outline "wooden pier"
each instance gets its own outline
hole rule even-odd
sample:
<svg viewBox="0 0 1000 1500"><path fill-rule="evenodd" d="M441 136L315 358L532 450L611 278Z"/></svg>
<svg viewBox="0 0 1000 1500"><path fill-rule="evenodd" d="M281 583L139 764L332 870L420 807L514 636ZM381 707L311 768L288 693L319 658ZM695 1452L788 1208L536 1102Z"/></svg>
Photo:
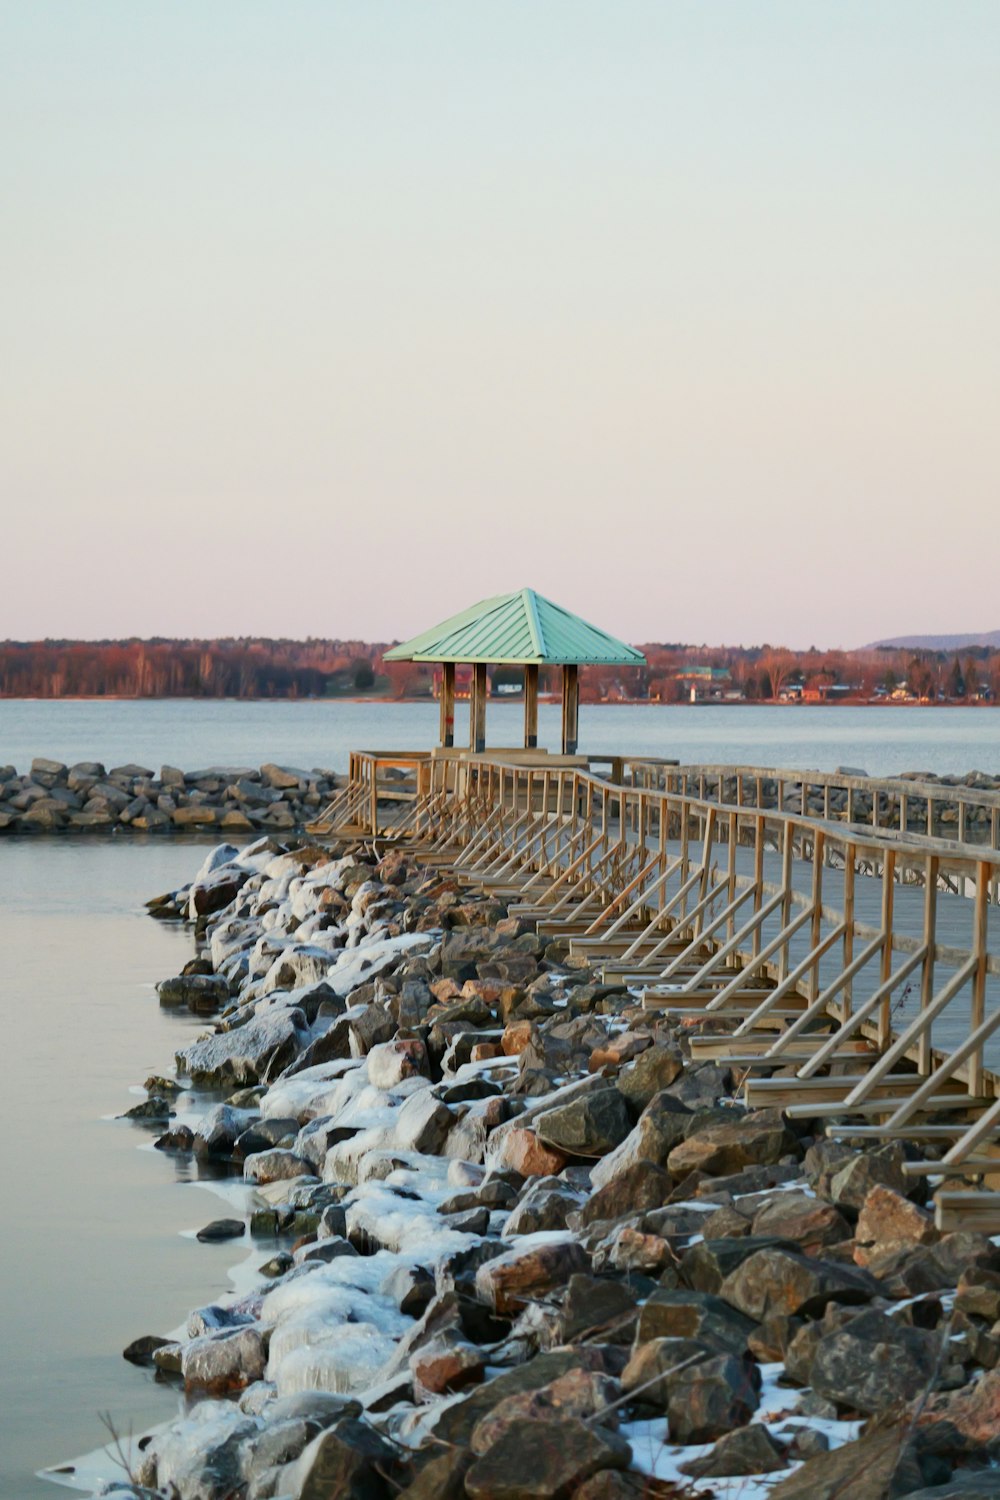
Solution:
<svg viewBox="0 0 1000 1500"><path fill-rule="evenodd" d="M1000 1146L1000 794L964 785L735 766L682 766L664 760L549 755L531 748L477 753L444 748L431 752L355 752L347 785L310 831L319 836L368 843L408 842L419 857L495 892L546 935L629 987L644 1007L668 1013L689 1027L693 1057L725 1061L736 1071L746 1103L821 1122L829 1134L860 1141L906 1139L926 1153L907 1170L932 1180L939 1226L1000 1230Z"/></svg>

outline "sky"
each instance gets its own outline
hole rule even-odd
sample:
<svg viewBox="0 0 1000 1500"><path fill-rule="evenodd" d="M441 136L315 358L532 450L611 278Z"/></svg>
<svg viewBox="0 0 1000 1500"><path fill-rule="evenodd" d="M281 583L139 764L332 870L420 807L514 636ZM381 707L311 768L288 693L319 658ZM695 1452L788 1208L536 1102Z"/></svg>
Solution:
<svg viewBox="0 0 1000 1500"><path fill-rule="evenodd" d="M888 635L1000 628L996 536L1000 462L1000 8L993 0L444 0L222 0L180 6L173 0L0 0L0 638L260 635L403 638L483 597L529 585L628 640L854 646Z"/></svg>

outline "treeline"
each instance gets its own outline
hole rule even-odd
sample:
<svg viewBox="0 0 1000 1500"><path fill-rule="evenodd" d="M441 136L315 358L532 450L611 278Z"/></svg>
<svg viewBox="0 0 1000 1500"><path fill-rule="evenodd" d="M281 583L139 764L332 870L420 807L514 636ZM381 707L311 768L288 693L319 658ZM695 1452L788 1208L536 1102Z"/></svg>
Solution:
<svg viewBox="0 0 1000 1500"><path fill-rule="evenodd" d="M300 698L378 691L396 697L423 696L432 692L433 671L419 664L383 664L384 643L311 638L305 640L238 638L177 640L159 638L144 640L0 642L0 697L177 697ZM925 701L1000 699L1000 651L984 647L954 654L884 648L857 651L794 651L775 646L716 647L653 643L642 646L648 665L634 668L581 669L581 694L586 702L652 698L665 702L687 701L697 671L713 673L707 692L766 703L799 691L862 700L883 696L906 696ZM491 675L494 687L520 685L520 669L499 666ZM559 671L555 669L540 673L541 691L559 692Z"/></svg>
<svg viewBox="0 0 1000 1500"><path fill-rule="evenodd" d="M238 638L215 640L132 640L89 642L61 640L0 643L0 696L54 698L78 696L292 698L326 695L329 691L371 687L382 647L360 642L311 639L304 641Z"/></svg>

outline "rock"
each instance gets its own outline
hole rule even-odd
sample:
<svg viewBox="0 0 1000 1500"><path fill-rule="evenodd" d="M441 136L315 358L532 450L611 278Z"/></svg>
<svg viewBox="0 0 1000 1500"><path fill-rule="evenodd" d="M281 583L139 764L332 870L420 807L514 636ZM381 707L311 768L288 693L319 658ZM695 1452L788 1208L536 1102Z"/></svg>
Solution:
<svg viewBox="0 0 1000 1500"><path fill-rule="evenodd" d="M775 1111L760 1111L735 1118L732 1122L714 1123L689 1135L671 1151L667 1161L668 1169L678 1177L695 1170L717 1175L740 1172L748 1166L774 1164L789 1153L797 1151L797 1140Z"/></svg>
<svg viewBox="0 0 1000 1500"><path fill-rule="evenodd" d="M305 771L278 766L272 763L261 765L260 772L262 780L266 785L281 791L288 790L297 790L301 784L309 782L309 774Z"/></svg>
<svg viewBox="0 0 1000 1500"><path fill-rule="evenodd" d="M594 1335L598 1332L609 1343L630 1342L636 1319L635 1314L637 1295L625 1282L618 1280L604 1280L576 1272L569 1279L559 1321L561 1343L568 1344L586 1335Z"/></svg>
<svg viewBox="0 0 1000 1500"><path fill-rule="evenodd" d="M691 1112L687 1106L661 1090L647 1105L634 1128L618 1147L603 1157L592 1170L591 1181L594 1188L603 1188L615 1176L644 1161L662 1167L674 1146L682 1140L691 1119Z"/></svg>
<svg viewBox="0 0 1000 1500"><path fill-rule="evenodd" d="M866 1195L858 1218L854 1259L858 1265L867 1266L889 1254L914 1247L939 1241L942 1235L935 1229L932 1215L909 1201L905 1196L891 1188L877 1182Z"/></svg>
<svg viewBox="0 0 1000 1500"><path fill-rule="evenodd" d="M815 1255L827 1246L839 1243L852 1238L852 1229L844 1215L832 1205L802 1193L783 1192L775 1194L772 1200L759 1208L752 1221L752 1235L757 1236L772 1236L796 1243L803 1253Z"/></svg>
<svg viewBox="0 0 1000 1500"><path fill-rule="evenodd" d="M919 1467L905 1449L905 1431L878 1431L810 1459L769 1491L769 1500L885 1500L912 1494L924 1485Z"/></svg>
<svg viewBox="0 0 1000 1500"><path fill-rule="evenodd" d="M153 1364L158 1371L165 1376L180 1376L183 1344L173 1341L169 1341L165 1344L158 1347L153 1351L152 1360Z"/></svg>
<svg viewBox="0 0 1000 1500"><path fill-rule="evenodd" d="M940 1337L873 1309L851 1319L847 1326L829 1333L819 1341L810 1369L810 1383L816 1395L868 1414L879 1413L901 1402L914 1399L927 1387L939 1359Z"/></svg>
<svg viewBox="0 0 1000 1500"><path fill-rule="evenodd" d="M450 978L460 982L477 978L479 965L489 963L496 955L501 942L488 927L461 927L453 929L446 934L441 951L441 973L444 978Z"/></svg>
<svg viewBox="0 0 1000 1500"><path fill-rule="evenodd" d="M587 1419L604 1412L605 1425L615 1425L615 1411L609 1409L617 1398L618 1388L616 1383L600 1372L576 1368L571 1369L548 1384L536 1389L506 1396L476 1424L471 1436L471 1445L474 1455L481 1456L512 1426L534 1420L565 1416Z"/></svg>
<svg viewBox="0 0 1000 1500"><path fill-rule="evenodd" d="M194 1138L194 1150L201 1157L211 1156L232 1157L236 1141L241 1138L256 1115L249 1110L239 1109L227 1104L218 1104L209 1109L199 1123Z"/></svg>
<svg viewBox="0 0 1000 1500"><path fill-rule="evenodd" d="M35 757L31 763L30 771L31 779L42 785L47 784L52 785L56 780L64 778L67 774L69 768L63 763L43 757Z"/></svg>
<svg viewBox="0 0 1000 1500"><path fill-rule="evenodd" d="M477 1297L501 1315L512 1315L536 1298L543 1296L564 1283L573 1273L589 1271L589 1262L581 1246L567 1235L562 1237L533 1237L520 1243L516 1248L482 1265L476 1273L475 1282Z"/></svg>
<svg viewBox="0 0 1000 1500"><path fill-rule="evenodd" d="M729 1354L715 1355L694 1339L659 1338L638 1344L621 1377L622 1390L633 1393L637 1401L666 1411L671 1440L681 1443L710 1442L749 1422L759 1403L760 1377L755 1364Z"/></svg>
<svg viewBox="0 0 1000 1500"><path fill-rule="evenodd" d="M611 1431L571 1417L555 1417L510 1427L469 1470L466 1476L466 1494L473 1500L568 1500L584 1481L602 1469L627 1469L632 1455L628 1443Z"/></svg>
<svg viewBox="0 0 1000 1500"><path fill-rule="evenodd" d="M566 1228L567 1215L580 1207L584 1202L584 1194L561 1179L544 1177L529 1184L520 1200L503 1226L502 1237L507 1238Z"/></svg>
<svg viewBox="0 0 1000 1500"><path fill-rule="evenodd" d="M910 1492L909 1500L997 1500L1000 1495L1000 1472L994 1469L954 1474L951 1479L942 1484Z"/></svg>
<svg viewBox="0 0 1000 1500"><path fill-rule="evenodd" d="M162 981L156 986L160 1004L165 1007L177 1007L184 1006L196 1013L206 1013L217 1010L229 1002L230 994L229 983L220 975L191 974L176 976Z"/></svg>
<svg viewBox="0 0 1000 1500"><path fill-rule="evenodd" d="M368 1053L368 1077L373 1086L385 1090L396 1088L405 1078L422 1075L426 1076L429 1070L425 1045L418 1039L397 1039L375 1045Z"/></svg>
<svg viewBox="0 0 1000 1500"><path fill-rule="evenodd" d="M956 1445L970 1452L988 1452L995 1458L1000 1456L1000 1370L991 1370L982 1374L977 1380L958 1391L931 1395L923 1408L913 1414L921 1429L931 1429L928 1435L937 1442L937 1432L944 1429L959 1441Z"/></svg>
<svg viewBox="0 0 1000 1500"><path fill-rule="evenodd" d="M211 1222L198 1231L197 1240L204 1242L226 1241L244 1236L246 1228L244 1221L231 1218L224 1218Z"/></svg>
<svg viewBox="0 0 1000 1500"><path fill-rule="evenodd" d="M460 1448L437 1454L426 1463L416 1478L401 1493L407 1500L465 1500L465 1477L473 1460L471 1455Z"/></svg>
<svg viewBox="0 0 1000 1500"><path fill-rule="evenodd" d="M663 1338L693 1339L712 1350L742 1355L755 1326L753 1319L744 1316L720 1298L707 1293L677 1289L659 1289L650 1294L641 1309L637 1333L637 1344Z"/></svg>
<svg viewBox="0 0 1000 1500"><path fill-rule="evenodd" d="M968 1316L980 1317L992 1324L1000 1321L1000 1274L975 1266L962 1273L958 1283L955 1299L955 1307Z"/></svg>
<svg viewBox="0 0 1000 1500"><path fill-rule="evenodd" d="M877 1287L872 1279L853 1267L812 1258L786 1250L774 1248L756 1251L726 1277L719 1290L719 1297L758 1322L774 1314L817 1316L829 1302L856 1304L870 1301Z"/></svg>
<svg viewBox="0 0 1000 1500"><path fill-rule="evenodd" d="M787 1241L765 1236L750 1235L737 1237L706 1238L690 1246L681 1257L680 1272L686 1285L697 1291L718 1293L727 1276L760 1250L779 1248L794 1251L797 1247Z"/></svg>
<svg viewBox="0 0 1000 1500"><path fill-rule="evenodd" d="M830 1178L828 1197L837 1206L861 1209L872 1187L878 1185L888 1187L901 1196L905 1196L908 1185L904 1172L905 1155L901 1143L895 1141L850 1157Z"/></svg>
<svg viewBox="0 0 1000 1500"><path fill-rule="evenodd" d="M393 1129L394 1141L400 1150L432 1155L438 1154L444 1146L448 1133L456 1121L448 1106L435 1099L429 1088L411 1095L397 1112Z"/></svg>
<svg viewBox="0 0 1000 1500"><path fill-rule="evenodd" d="M309 1040L302 1013L294 1010L263 1013L241 1027L199 1040L178 1051L176 1055L178 1070L189 1075L195 1086L221 1086L256 1083L265 1080L267 1075L276 1076Z"/></svg>
<svg viewBox="0 0 1000 1500"><path fill-rule="evenodd" d="M787 1467L786 1456L764 1425L753 1424L720 1437L709 1453L679 1465L680 1472L695 1478L741 1476L772 1472Z"/></svg>
<svg viewBox="0 0 1000 1500"><path fill-rule="evenodd" d="M186 1394L206 1394L214 1396L226 1396L243 1389L254 1381L262 1378L266 1362L262 1339L256 1328L247 1326L224 1330L193 1339L182 1348L181 1366Z"/></svg>
<svg viewBox="0 0 1000 1500"><path fill-rule="evenodd" d="M631 1120L624 1098L614 1087L582 1096L535 1116L534 1127L543 1145L550 1146L570 1157L602 1157L624 1141L631 1129Z"/></svg>
<svg viewBox="0 0 1000 1500"><path fill-rule="evenodd" d="M542 1143L533 1129L519 1127L505 1132L501 1146L493 1162L497 1168L514 1170L524 1177L551 1177L562 1171L566 1164L566 1157L561 1152Z"/></svg>
<svg viewBox="0 0 1000 1500"><path fill-rule="evenodd" d="M673 1178L659 1167L647 1162L638 1162L619 1172L589 1199L582 1211L581 1218L583 1224L587 1225L604 1220L614 1220L630 1214L640 1214L665 1204L674 1185Z"/></svg>
<svg viewBox="0 0 1000 1500"><path fill-rule="evenodd" d="M418 1349L410 1358L409 1365L417 1391L431 1396L454 1392L483 1381L486 1368L486 1356L479 1348L463 1339L441 1335Z"/></svg>
<svg viewBox="0 0 1000 1500"><path fill-rule="evenodd" d="M271 1149L250 1155L245 1158L243 1166L244 1176L247 1181L265 1184L297 1178L303 1175L310 1175L309 1164L290 1150L280 1149Z"/></svg>
<svg viewBox="0 0 1000 1500"><path fill-rule="evenodd" d="M300 1500L382 1500L390 1500L396 1491L391 1481L398 1463L396 1450L363 1419L346 1418L314 1439L287 1472L288 1477L281 1485L282 1492L293 1494Z"/></svg>
<svg viewBox="0 0 1000 1500"><path fill-rule="evenodd" d="M256 1434L256 1424L229 1402L202 1400L192 1409L187 1422L156 1435L138 1470L138 1476L147 1487L152 1482L165 1493L183 1495L186 1500L208 1500L217 1495L229 1494L242 1483L241 1464L241 1445ZM150 1455L153 1459L151 1472L146 1471L145 1462Z"/></svg>
<svg viewBox="0 0 1000 1500"><path fill-rule="evenodd" d="M131 1342L123 1352L123 1358L134 1365L154 1367L154 1352L169 1345L172 1341L153 1335L144 1335Z"/></svg>
<svg viewBox="0 0 1000 1500"><path fill-rule="evenodd" d="M617 1087L632 1108L638 1113L645 1109L655 1095L675 1082L683 1071L684 1061L680 1048L674 1044L656 1044L641 1052L638 1057L626 1064L620 1071L616 1081Z"/></svg>
<svg viewBox="0 0 1000 1500"><path fill-rule="evenodd" d="M571 1371L590 1370L606 1373L602 1352L583 1347L551 1350L536 1355L528 1361L498 1375L483 1385L464 1394L460 1400L444 1410L434 1423L433 1431L436 1438L448 1443L467 1444L477 1423L509 1396L538 1391Z"/></svg>
<svg viewBox="0 0 1000 1500"><path fill-rule="evenodd" d="M169 1100L153 1095L131 1108L118 1118L133 1120L144 1120L149 1119L162 1122L175 1114Z"/></svg>

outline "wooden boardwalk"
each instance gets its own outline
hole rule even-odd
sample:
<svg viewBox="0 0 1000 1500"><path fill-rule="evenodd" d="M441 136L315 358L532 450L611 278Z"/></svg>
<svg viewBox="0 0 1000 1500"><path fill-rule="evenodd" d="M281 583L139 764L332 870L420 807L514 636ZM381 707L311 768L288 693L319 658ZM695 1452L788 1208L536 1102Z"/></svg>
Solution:
<svg viewBox="0 0 1000 1500"><path fill-rule="evenodd" d="M475 756L455 751L390 755L356 752L348 784L312 831L344 839L409 840L426 858L496 891L547 934L630 987L644 1006L677 1015L690 1029L693 1056L726 1060L739 1072L748 1104L780 1106L849 1139L909 1139L926 1153L908 1169L935 1182L939 1223L1000 1224L1000 1160L1000 794L971 787L741 767L687 767L626 757L599 764L523 751Z"/></svg>

